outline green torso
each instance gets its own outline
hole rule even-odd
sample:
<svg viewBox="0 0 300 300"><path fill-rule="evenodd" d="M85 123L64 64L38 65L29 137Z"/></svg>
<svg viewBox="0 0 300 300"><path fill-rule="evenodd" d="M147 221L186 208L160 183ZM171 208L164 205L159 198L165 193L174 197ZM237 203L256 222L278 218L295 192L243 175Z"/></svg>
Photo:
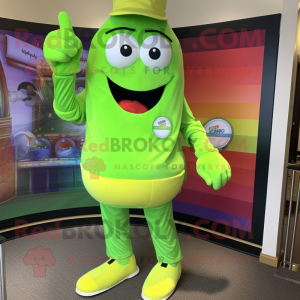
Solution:
<svg viewBox="0 0 300 300"><path fill-rule="evenodd" d="M130 113L122 109L113 98L108 85L107 79L105 74L100 72L87 76L86 101L86 139L82 154L82 166L89 159L95 158L102 159L106 167L104 171L98 172L98 175L109 178L126 179L138 179L142 180L168 178L180 174L184 169L184 157L179 143L178 136L181 122L183 102L183 85L178 83L182 78L173 77L172 82L169 83L160 101L155 107L143 114L136 114ZM97 84L99 88L95 89L89 87ZM155 124L154 121L161 117Z"/></svg>

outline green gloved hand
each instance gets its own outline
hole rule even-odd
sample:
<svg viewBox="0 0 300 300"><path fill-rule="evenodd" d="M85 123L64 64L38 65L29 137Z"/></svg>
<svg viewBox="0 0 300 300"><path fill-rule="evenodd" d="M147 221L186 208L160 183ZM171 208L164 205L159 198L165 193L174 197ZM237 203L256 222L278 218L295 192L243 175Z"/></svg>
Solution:
<svg viewBox="0 0 300 300"><path fill-rule="evenodd" d="M43 50L45 58L51 69L54 75L73 75L81 71L80 63L80 59L82 54L83 47L81 42L79 38L74 33L70 19L66 12L60 12L58 16L60 29L55 31L50 32L47 36L45 40Z"/></svg>
<svg viewBox="0 0 300 300"><path fill-rule="evenodd" d="M225 158L218 152L211 152L203 155L198 158L197 163L197 171L200 176L205 180L206 184L210 186L213 185L214 190L217 190L224 186L230 180L231 176L231 169L229 164Z"/></svg>

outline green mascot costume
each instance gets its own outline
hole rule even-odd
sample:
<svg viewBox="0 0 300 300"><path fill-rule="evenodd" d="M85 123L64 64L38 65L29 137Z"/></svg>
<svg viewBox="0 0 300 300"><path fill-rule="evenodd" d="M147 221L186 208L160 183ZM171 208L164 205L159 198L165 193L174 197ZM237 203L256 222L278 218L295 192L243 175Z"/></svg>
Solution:
<svg viewBox="0 0 300 300"><path fill-rule="evenodd" d="M64 11L59 14L60 29L49 33L44 43L44 55L52 70L55 89L54 109L62 119L78 123L86 122L86 139L82 151L81 168L83 181L87 190L100 204L106 238L106 244L108 261L84 275L77 281L76 292L83 296L91 296L104 292L125 280L134 277L139 271L131 245L130 231L129 208L143 208L154 245L158 261L148 276L142 289L142 298L152 300L168 299L174 291L181 274L181 262L182 256L173 218L172 199L180 192L182 184L186 177L185 162L179 139L180 131L187 145L194 146L197 159L197 171L207 184L218 190L231 178L230 166L220 153L210 143L200 122L195 120L184 97L183 59L179 41L168 24L165 16L166 0L114 0L113 11L108 19L94 36L90 47L86 70L86 89L81 93L75 96L75 85L76 73L80 71L80 59L82 52L82 43L75 35L68 15Z"/></svg>

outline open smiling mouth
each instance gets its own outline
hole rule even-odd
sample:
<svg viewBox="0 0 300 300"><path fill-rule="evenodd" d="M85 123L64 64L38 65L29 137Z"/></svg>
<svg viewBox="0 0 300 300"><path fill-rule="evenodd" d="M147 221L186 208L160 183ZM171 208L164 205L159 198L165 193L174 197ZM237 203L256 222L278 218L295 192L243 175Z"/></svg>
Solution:
<svg viewBox="0 0 300 300"><path fill-rule="evenodd" d="M146 112L154 107L158 103L162 96L165 88L165 86L160 87L156 89L148 91L142 91L142 92L130 90L123 88L116 84L107 77L109 86L112 94L115 100L119 105L122 109L128 112L138 114Z"/></svg>

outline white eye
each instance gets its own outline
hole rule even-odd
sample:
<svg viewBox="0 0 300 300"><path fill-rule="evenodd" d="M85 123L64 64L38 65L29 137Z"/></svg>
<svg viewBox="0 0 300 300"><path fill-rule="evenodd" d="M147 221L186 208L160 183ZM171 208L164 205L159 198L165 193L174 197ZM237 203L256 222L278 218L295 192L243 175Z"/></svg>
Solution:
<svg viewBox="0 0 300 300"><path fill-rule="evenodd" d="M139 56L139 46L137 40L132 36L128 34L124 33L120 33L113 36L109 39L106 45L106 57L109 63L114 67L118 69L128 68L130 66L135 63Z"/></svg>
<svg viewBox="0 0 300 300"><path fill-rule="evenodd" d="M159 71L165 69L170 63L172 56L172 51L171 47L169 43L166 39L162 37L157 35L153 35L145 39L141 47L140 54L141 59L148 68Z"/></svg>

